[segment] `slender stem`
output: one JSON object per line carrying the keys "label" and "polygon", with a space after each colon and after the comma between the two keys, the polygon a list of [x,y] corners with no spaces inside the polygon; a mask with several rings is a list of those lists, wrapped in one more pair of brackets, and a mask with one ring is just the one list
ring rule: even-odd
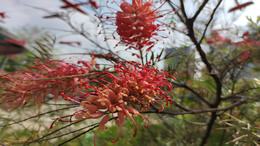
{"label": "slender stem", "polygon": [[188,90],[194,94],[195,96],[196,94],[196,97],[206,104],[207,104],[210,108],[212,104],[208,101],[201,95],[199,93],[189,86],[188,86],[185,84],[180,84],[173,82],[172,83],[175,87],[179,87],[184,88]]}
{"label": "slender stem", "polygon": [[193,21],[197,20],[196,19],[203,9],[208,2],[210,0],[204,0],[202,4],[201,4],[199,8],[196,12],[192,18]]}
{"label": "slender stem", "polygon": [[208,138],[209,138],[211,130],[214,124],[217,117],[217,116],[216,112],[212,112],[211,115],[211,117],[209,123],[208,123],[206,132],[202,139],[201,144],[200,142],[200,146],[204,146],[206,143]]}
{"label": "slender stem", "polygon": [[[200,45],[205,36],[207,29],[209,25],[213,19],[215,13],[220,4],[221,4],[222,0],[219,0],[219,1],[217,5],[214,9],[207,24],[206,25],[206,26],[202,35],[201,39],[200,39],[199,43]],[[195,16],[194,17],[195,19]],[[196,17],[197,17],[197,16],[196,15]]]}
{"label": "slender stem", "polygon": [[142,65],[144,65],[143,56],[143,54],[142,49],[139,49],[141,60]]}
{"label": "slender stem", "polygon": [[[52,113],[53,112],[61,111],[62,110],[66,110],[71,108],[75,108],[79,106],[78,105],[76,106],[72,106],[59,109],[48,111],[44,113],[39,114],[38,116],[40,116]],[[29,117],[25,119],[18,121],[8,124],[4,125],[0,125],[0,127],[3,127],[12,125],[20,123],[26,121],[30,119],[36,118],[36,116],[32,116],[30,117]]]}
{"label": "slender stem", "polygon": [[186,13],[184,4],[184,0],[180,0],[180,5],[182,13],[186,21],[188,20],[187,14]]}
{"label": "slender stem", "polygon": [[3,70],[6,63],[8,59],[6,56],[4,56],[2,61],[0,63],[0,74],[2,70]]}
{"label": "slender stem", "polygon": [[182,112],[176,113],[164,111],[158,112],[158,110],[154,111],[147,111],[144,113],[152,113],[165,114],[174,116],[179,115],[194,114],[205,113],[210,112],[214,113],[215,111],[215,113],[221,111],[225,111],[235,108],[233,107],[238,107],[238,106],[243,104],[247,102],[247,99],[245,98],[243,98],[233,104],[231,104],[225,107],[221,108],[213,108],[198,110],[193,110],[185,112]]}

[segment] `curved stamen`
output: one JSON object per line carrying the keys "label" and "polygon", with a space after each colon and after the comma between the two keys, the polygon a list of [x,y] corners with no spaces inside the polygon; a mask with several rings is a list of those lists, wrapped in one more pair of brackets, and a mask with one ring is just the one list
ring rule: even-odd
{"label": "curved stamen", "polygon": [[145,128],[149,126],[150,122],[148,118],[143,115],[139,113],[139,115],[146,119],[148,123],[149,124],[144,125]]}
{"label": "curved stamen", "polygon": [[[163,108],[157,112],[159,112],[159,113],[163,111],[164,109],[163,105],[159,102],[156,100],[154,101],[156,102]],[[168,103],[168,102],[167,101],[167,103]]]}
{"label": "curved stamen", "polygon": [[121,107],[122,111],[123,109],[124,114],[128,115],[131,119],[135,127],[135,131],[133,135],[133,137],[136,137],[137,131],[137,126],[134,120],[130,114],[128,113],[130,112],[126,112],[126,111],[120,104],[119,107]]}
{"label": "curved stamen", "polygon": [[96,141],[96,136],[99,130],[99,128],[98,128],[94,136],[94,146],[96,146],[95,139]]}
{"label": "curved stamen", "polygon": [[121,127],[119,135],[117,139],[115,140],[110,141],[113,143],[114,143],[118,141],[121,136],[122,132],[123,124],[121,124]]}
{"label": "curved stamen", "polygon": [[130,114],[128,113],[127,115],[129,116],[134,124],[135,128],[135,133],[134,131],[133,137],[136,137],[137,131],[137,126],[134,120]]}
{"label": "curved stamen", "polygon": [[114,140],[110,142],[114,143],[118,141],[121,136],[122,132],[123,125],[124,119],[124,113],[121,111],[122,112],[118,112],[118,116],[120,123],[121,127],[119,136],[118,137],[114,142]]}

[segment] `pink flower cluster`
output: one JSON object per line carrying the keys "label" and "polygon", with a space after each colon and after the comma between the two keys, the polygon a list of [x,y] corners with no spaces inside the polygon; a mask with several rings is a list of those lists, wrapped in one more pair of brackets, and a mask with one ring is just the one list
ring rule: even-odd
{"label": "pink flower cluster", "polygon": [[[161,73],[153,66],[148,63],[143,66],[139,63],[132,61],[127,61],[123,62],[119,62],[114,68],[116,75],[105,71],[98,73],[104,77],[98,78],[85,82],[82,87],[88,90],[91,89],[95,91],[91,92],[86,92],[88,93],[81,92],[81,95],[77,94],[77,96],[71,97],[66,96],[69,92],[62,94],[65,98],[78,103],[82,106],[82,110],[78,111],[71,115],[61,117],[55,120],[51,126],[51,128],[56,121],[67,121],[62,118],[70,117],[69,122],[73,121],[72,118],[75,117],[76,121],[88,119],[95,119],[103,117],[100,123],[98,130],[105,130],[106,128],[105,124],[109,121],[111,115],[115,119],[117,125],[121,126],[121,130],[119,136],[116,140],[111,142],[116,142],[119,138],[121,134],[123,125],[124,119],[128,117],[131,119],[135,126],[135,132],[133,136],[136,136],[137,129],[136,124],[133,117],[139,115],[145,118],[149,123],[148,119],[137,111],[136,108],[139,107],[141,111],[145,112],[150,105],[157,103],[161,106],[163,111],[163,105],[156,100],[166,100],[166,105],[171,104],[172,100],[170,96],[162,88],[172,89],[172,85],[167,81],[166,77],[175,78],[165,71]],[[98,83],[98,86],[92,86],[91,83]],[[146,128],[149,125],[145,125]],[[75,100],[80,100],[80,102]]]}

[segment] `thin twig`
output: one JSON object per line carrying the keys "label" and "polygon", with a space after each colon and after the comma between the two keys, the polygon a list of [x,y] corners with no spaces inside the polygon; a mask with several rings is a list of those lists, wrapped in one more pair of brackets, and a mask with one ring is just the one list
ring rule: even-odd
{"label": "thin twig", "polygon": [[72,107],[60,108],[62,109],[53,110],[40,114],[36,116],[32,116],[28,118],[22,120],[9,124],[4,125],[0,125],[0,127],[3,127],[12,125],[20,123],[33,118],[37,118],[36,117],[44,115],[49,114],[53,112],[55,112],[68,109],[77,107],[79,106],[70,106]]}
{"label": "thin twig", "polygon": [[204,0],[202,4],[201,4],[199,8],[196,12],[192,18],[193,22],[194,22],[203,9],[205,7],[209,0]]}
{"label": "thin twig", "polygon": [[80,122],[83,122],[81,121],[76,121],[78,122],[71,123],[56,130],[41,137],[35,140],[25,143],[25,145],[28,145],[32,143],[39,142],[39,140],[44,139],[44,138],[53,134],[59,131],[71,126],[72,125],[76,124]]}
{"label": "thin twig", "polygon": [[243,98],[238,101],[225,107],[221,108],[212,108],[200,110],[194,110],[186,112],[181,112],[175,113],[164,111],[160,112],[156,111],[147,111],[144,113],[152,113],[165,114],[174,116],[179,115],[194,114],[205,113],[209,112],[213,112],[226,111],[238,106],[247,102],[247,99],[245,98]]}
{"label": "thin twig", "polygon": [[190,91],[195,95],[196,95],[197,99],[198,98],[210,107],[212,104],[208,101],[202,96],[192,88],[185,84],[180,84],[173,82],[171,83],[175,86],[173,87],[181,87],[186,89]]}
{"label": "thin twig", "polygon": [[[95,125],[97,126],[94,126],[86,131],[81,133],[78,135],[68,140],[67,140],[64,142],[58,145],[59,146],[60,146],[69,142],[77,138],[78,137],[79,137],[84,134],[94,129],[100,125]],[[112,118],[107,121],[112,121],[110,120],[115,119],[113,118]],[[116,118],[118,117],[114,117]]]}
{"label": "thin twig", "polygon": [[167,3],[168,1],[168,3],[175,12],[176,10],[176,15],[177,15],[181,22],[185,23],[184,19],[182,17],[179,13],[177,9],[173,6],[173,2],[172,2],[168,0]]}
{"label": "thin twig", "polygon": [[185,9],[184,0],[180,0],[180,7],[183,15],[186,21],[189,19],[187,16]]}
{"label": "thin twig", "polygon": [[[201,38],[199,42],[200,45],[201,43],[204,38],[209,25],[213,19],[215,13],[220,4],[221,4],[222,0],[219,0],[218,4],[217,5],[214,9],[213,12],[212,12],[209,20],[208,23],[207,23]],[[196,13],[194,16],[195,18]]]}
{"label": "thin twig", "polygon": [[22,81],[30,81],[45,80],[49,80],[64,79],[71,78],[80,77],[84,77],[96,75],[96,72],[92,73],[82,74],[78,74],[69,76],[56,77],[50,78],[44,78],[32,79],[28,79]]}

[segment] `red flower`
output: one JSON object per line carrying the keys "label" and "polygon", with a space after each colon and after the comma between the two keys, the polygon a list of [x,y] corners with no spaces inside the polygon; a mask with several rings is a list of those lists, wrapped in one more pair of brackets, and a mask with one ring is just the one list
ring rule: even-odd
{"label": "red flower", "polygon": [[5,104],[7,109],[13,110],[19,107],[34,105],[36,104],[40,106],[42,102],[43,102],[47,95],[52,94],[55,100],[59,97],[57,96],[65,90],[74,89],[80,82],[84,81],[82,77],[69,77],[71,76],[81,74],[87,74],[89,69],[85,68],[79,67],[75,65],[66,63],[60,60],[39,60],[41,61],[35,62],[35,66],[27,68],[26,70],[20,70],[14,73],[0,76],[0,79],[4,79],[7,81],[2,81],[0,86],[4,92],[0,93],[0,104]]}
{"label": "red flower", "polygon": [[[133,136],[136,136],[137,130],[136,124],[133,117],[139,115],[145,118],[149,124],[149,120],[135,109],[136,105],[140,105],[140,111],[146,111],[149,106],[154,104],[155,102],[161,105],[163,111],[163,105],[156,100],[166,100],[168,106],[168,102],[172,103],[171,97],[162,88],[168,88],[169,91],[173,88],[166,78],[168,76],[175,80],[175,78],[165,71],[163,73],[159,73],[159,70],[155,68],[148,63],[144,67],[139,63],[131,61],[126,61],[124,62],[119,62],[114,68],[118,75],[115,75],[108,72],[101,72],[99,73],[105,77],[91,80],[83,83],[85,89],[94,89],[94,91],[85,93],[77,94],[73,97],[67,97],[66,94],[62,94],[64,98],[78,103],[82,106],[82,110],[78,111],[71,115],[61,117],[57,119],[52,123],[51,128],[56,121],[70,122],[88,119],[94,119],[103,117],[99,125],[98,131],[101,130],[105,130],[106,128],[105,124],[109,121],[110,117],[109,114],[115,119],[117,125],[121,126],[121,130],[119,136],[116,140],[111,142],[116,142],[119,138],[121,136],[124,119],[128,117],[131,119],[134,124],[135,128],[135,132]],[[98,86],[93,86],[88,83],[93,82],[100,84]],[[66,118],[70,116],[70,120],[63,120],[63,118]],[[81,102],[76,101],[75,99],[81,100]],[[75,93],[73,90],[69,93]],[[74,117],[76,120],[71,119]],[[112,80],[110,82],[106,80]],[[145,125],[146,128],[149,125]]]}
{"label": "red flower", "polygon": [[[99,19],[106,24],[111,23],[107,21],[112,21],[112,26],[113,25],[116,25],[117,27],[116,31],[120,37],[120,41],[119,43],[125,44],[129,48],[133,48],[139,50],[145,47],[148,47],[147,50],[148,51],[152,48],[159,39],[155,37],[158,36],[156,37],[166,38],[158,35],[157,31],[164,31],[159,28],[164,24],[155,24],[156,19],[157,19],[161,17],[172,11],[167,11],[167,13],[165,14],[159,14],[159,9],[165,4],[167,0],[166,1],[162,3],[160,7],[155,9],[152,9],[153,4],[154,6],[153,0],[150,0],[146,2],[143,2],[143,0],[132,0],[132,5],[126,2],[126,0],[121,0],[121,4],[117,4],[114,0],[113,2],[120,6],[121,11],[113,12],[112,9],[114,9],[109,7],[109,8],[112,12],[112,16],[111,16],[107,13],[102,15]],[[117,16],[113,16],[114,14]]]}

